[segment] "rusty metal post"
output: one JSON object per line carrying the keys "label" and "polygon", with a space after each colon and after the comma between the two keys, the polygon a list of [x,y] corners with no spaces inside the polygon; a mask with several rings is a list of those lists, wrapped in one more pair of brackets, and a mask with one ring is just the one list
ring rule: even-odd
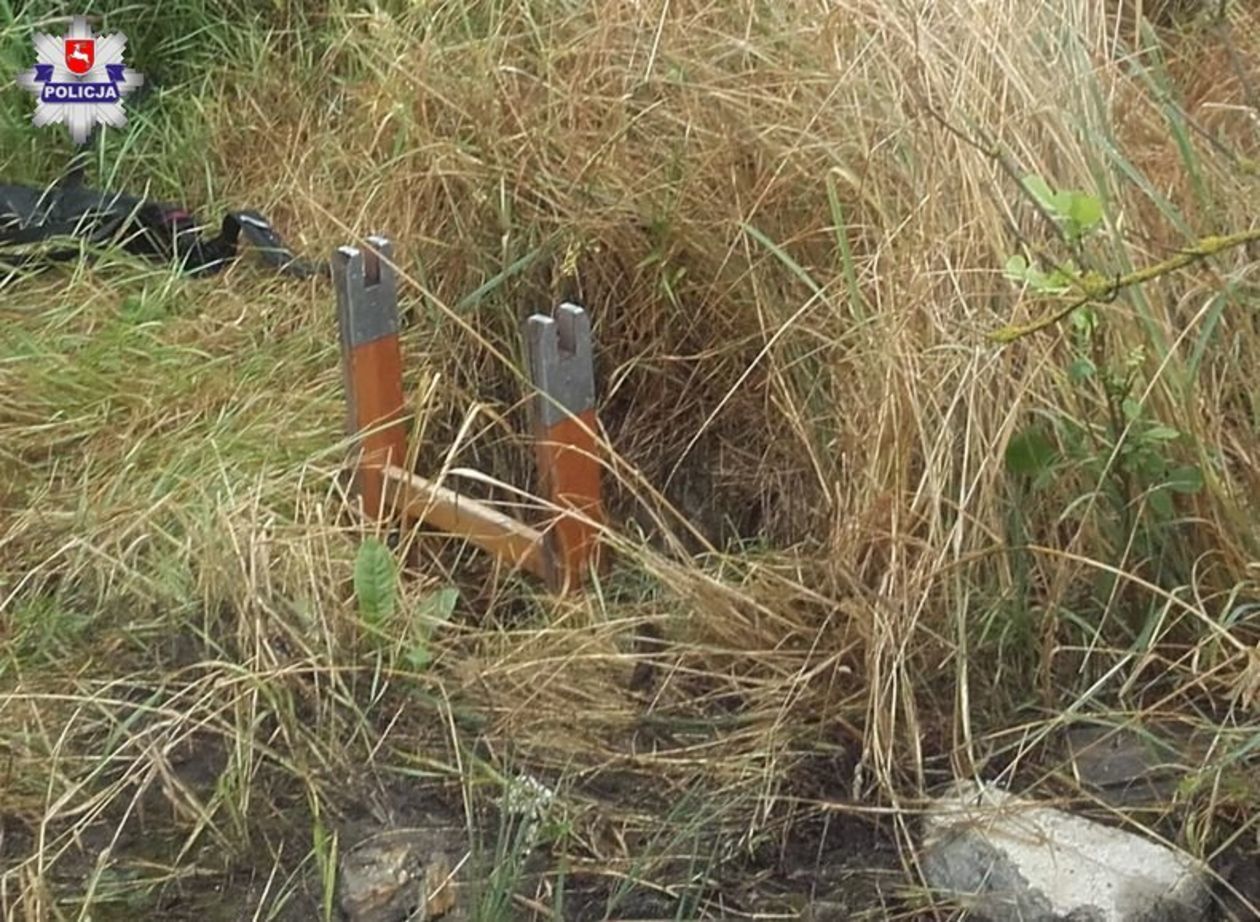
{"label": "rusty metal post", "polygon": [[340,333],[342,366],[347,398],[347,434],[355,438],[357,459],[352,493],[361,499],[363,515],[374,520],[386,515],[383,471],[388,465],[406,466],[406,434],[396,281],[392,264],[393,245],[386,237],[368,237],[369,250],[346,245],[335,250],[332,261]]}
{"label": "rusty metal post", "polygon": [[546,529],[547,580],[553,589],[565,591],[580,585],[591,568],[600,566],[598,527],[604,520],[597,428],[591,326],[588,314],[576,304],[561,304],[553,317],[537,313],[526,320],[525,336],[531,381],[535,389],[531,402],[531,422],[543,499],[561,510]]}

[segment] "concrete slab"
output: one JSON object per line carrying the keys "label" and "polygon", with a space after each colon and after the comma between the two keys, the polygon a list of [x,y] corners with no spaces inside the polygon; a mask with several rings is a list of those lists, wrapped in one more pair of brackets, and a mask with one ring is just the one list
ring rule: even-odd
{"label": "concrete slab", "polygon": [[938,801],[925,820],[921,866],[928,882],[936,891],[966,905],[976,916],[998,922],[1200,922],[1209,915],[1210,893],[1203,869],[1190,857],[1132,833],[1107,826],[1025,799],[1017,798],[993,786],[965,782]]}

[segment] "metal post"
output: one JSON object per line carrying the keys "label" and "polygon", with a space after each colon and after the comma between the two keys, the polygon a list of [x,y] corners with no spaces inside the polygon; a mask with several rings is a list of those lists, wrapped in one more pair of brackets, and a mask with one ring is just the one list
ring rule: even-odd
{"label": "metal post", "polygon": [[336,293],[343,373],[347,398],[347,435],[360,436],[353,493],[361,498],[363,513],[372,520],[386,514],[382,472],[387,465],[406,465],[406,435],[396,283],[392,262],[393,244],[386,238],[375,236],[367,238],[371,248],[367,252],[351,246],[338,247],[333,256],[332,269]]}
{"label": "metal post", "polygon": [[600,464],[598,452],[592,341],[589,315],[578,305],[567,303],[560,305],[554,318],[536,313],[527,319],[525,331],[530,377],[535,389],[531,404],[532,427],[543,498],[561,510],[553,524],[546,529],[548,581],[554,589],[567,590],[579,585],[591,566],[599,566],[598,527],[604,520]]}

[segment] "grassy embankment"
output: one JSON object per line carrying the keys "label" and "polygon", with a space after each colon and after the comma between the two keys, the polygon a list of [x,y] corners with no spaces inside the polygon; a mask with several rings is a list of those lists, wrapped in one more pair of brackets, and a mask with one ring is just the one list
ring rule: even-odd
{"label": "grassy embankment", "polygon": [[[421,536],[422,567],[404,581],[383,643],[373,641],[352,590],[357,537],[337,514],[343,404],[330,288],[274,279],[247,263],[216,280],[189,281],[121,257],[5,280],[0,296],[0,915],[8,919],[184,917],[228,899],[231,918],[278,918],[327,904],[328,871],[365,804],[446,805],[498,870],[466,903],[484,918],[615,917],[637,898],[641,913],[683,919],[781,890],[825,896],[812,860],[880,863],[826,832],[890,844],[912,872],[914,814],[925,790],[956,773],[998,774],[1047,795],[1065,791],[1047,742],[1067,720],[1161,716],[1199,726],[1213,743],[1164,811],[1179,841],[1201,856],[1255,836],[1253,752],[1260,676],[1256,507],[1260,450],[1256,248],[1238,247],[1130,290],[1070,322],[999,348],[985,334],[1061,303],[1003,277],[1009,257],[1077,264],[1111,278],[1166,258],[1204,236],[1253,229],[1260,206],[1260,21],[1237,11],[1230,36],[1193,26],[1154,54],[1112,54],[1098,4],[1026,1],[844,4],[502,2],[256,5],[183,1],[116,8],[105,27],[128,33],[130,63],[157,85],[95,149],[94,178],[192,204],[213,220],[230,205],[262,208],[307,255],[380,231],[396,240],[404,303],[416,317],[404,336],[421,471],[466,467],[529,488],[531,454],[522,439],[519,318],[568,297],[588,306],[595,323],[616,564],[594,593],[560,601],[439,536]],[[65,132],[29,127],[30,96],[12,85],[0,95],[0,178],[45,183],[65,166]],[[518,770],[559,791],[538,873],[490,806]],[[1078,245],[1014,181],[1028,173],[1101,204],[1096,230]],[[63,28],[0,3],[0,60],[7,74],[31,66],[31,27]],[[459,599],[416,668],[423,618],[449,588]],[[886,914],[920,912],[924,898],[894,882]]]}

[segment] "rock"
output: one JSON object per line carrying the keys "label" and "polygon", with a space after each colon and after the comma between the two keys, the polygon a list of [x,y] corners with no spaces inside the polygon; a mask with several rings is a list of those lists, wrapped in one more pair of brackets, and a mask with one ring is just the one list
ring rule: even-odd
{"label": "rock", "polygon": [[399,830],[374,836],[358,844],[344,855],[340,863],[340,905],[349,922],[422,922],[438,919],[454,907],[455,889],[450,861],[444,851],[432,849],[430,837],[418,832]]}
{"label": "rock", "polygon": [[1069,728],[1064,735],[1067,762],[1083,790],[1114,806],[1149,806],[1167,804],[1174,799],[1179,785],[1194,765],[1201,764],[1206,748],[1204,741],[1194,739],[1172,726],[1122,728],[1082,725]]}
{"label": "rock", "polygon": [[1141,837],[1012,796],[996,788],[966,783],[939,800],[925,821],[921,866],[928,884],[939,893],[967,906],[975,916],[997,922],[1199,922],[1207,917],[1211,897],[1204,872],[1194,860]]}

